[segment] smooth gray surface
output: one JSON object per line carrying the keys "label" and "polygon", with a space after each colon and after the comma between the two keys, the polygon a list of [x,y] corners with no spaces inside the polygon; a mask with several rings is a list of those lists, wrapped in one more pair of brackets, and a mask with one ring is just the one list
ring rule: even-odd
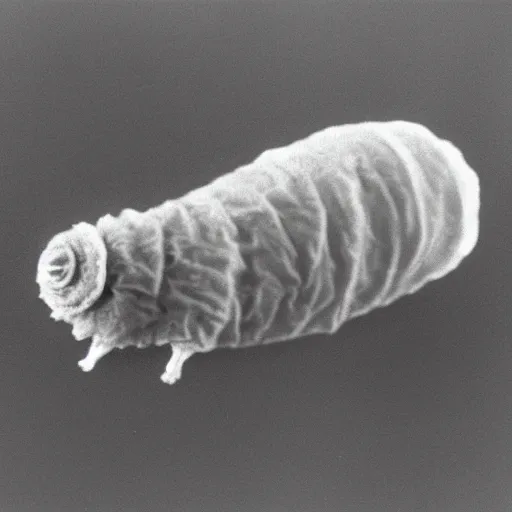
{"label": "smooth gray surface", "polygon": [[[512,122],[512,9],[504,3],[428,3],[297,7],[291,3],[135,4],[89,5],[62,2],[4,3],[0,7],[0,157],[2,349],[0,359],[0,511],[179,512],[506,512],[512,510],[512,322],[510,293]],[[482,191],[481,232],[478,246],[455,272],[397,303],[345,324],[336,336],[319,336],[271,346],[196,356],[185,365],[183,379],[171,388],[158,381],[170,349],[127,350],[108,355],[90,375],[75,366],[86,350],[86,342],[74,342],[68,325],[53,323],[34,283],[37,258],[50,237],[78,221],[95,222],[99,216],[129,207],[142,210],[182,194],[251,159],[268,147],[283,145],[331,124],[399,118],[420,122],[457,145],[480,176]]]}

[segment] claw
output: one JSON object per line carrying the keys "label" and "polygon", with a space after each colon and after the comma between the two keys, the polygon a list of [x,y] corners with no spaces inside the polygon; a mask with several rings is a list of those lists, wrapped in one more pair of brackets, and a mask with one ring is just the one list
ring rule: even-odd
{"label": "claw", "polygon": [[181,373],[178,375],[177,373],[173,374],[166,372],[165,372],[160,376],[161,381],[169,385],[171,385],[178,381],[181,377]]}

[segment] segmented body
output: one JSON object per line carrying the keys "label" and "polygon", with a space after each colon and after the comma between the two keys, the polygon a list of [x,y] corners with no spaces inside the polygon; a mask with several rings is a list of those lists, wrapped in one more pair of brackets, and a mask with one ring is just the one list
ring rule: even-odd
{"label": "segmented body", "polygon": [[265,151],[257,159],[192,192],[142,213],[124,209],[118,217],[103,216],[94,227],[83,223],[53,238],[40,260],[38,276],[42,297],[53,309],[52,317],[72,323],[76,339],[94,338],[87,357],[80,363],[83,369],[91,370],[97,360],[115,347],[172,344],[173,356],[162,379],[170,384],[179,378],[183,361],[195,352],[204,352],[220,347],[244,347],[296,338],[314,333],[334,333],[347,320],[386,305],[453,270],[473,249],[478,239],[480,198],[479,179],[457,148],[420,125],[402,121],[354,124],[328,128],[290,145]]}
{"label": "segmented body", "polygon": [[[334,332],[348,319],[388,304],[452,270],[476,243],[477,179],[453,145],[437,138],[427,129],[411,123],[393,122],[328,128],[290,146],[266,151],[254,161],[176,200],[168,202],[141,215],[155,216],[164,231],[167,259],[172,263],[165,268],[159,300],[177,327],[175,335],[209,348],[221,346],[241,347],[288,339],[317,332]],[[464,180],[474,185],[466,190]]]}

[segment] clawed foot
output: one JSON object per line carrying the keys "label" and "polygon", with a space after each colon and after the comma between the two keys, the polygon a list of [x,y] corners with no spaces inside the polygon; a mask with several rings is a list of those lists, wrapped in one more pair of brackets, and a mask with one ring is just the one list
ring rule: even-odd
{"label": "clawed foot", "polygon": [[86,360],[88,359],[86,357],[78,362],[78,366],[85,372],[87,372],[91,371],[94,367],[94,362],[90,360]]}
{"label": "clawed foot", "polygon": [[181,368],[179,371],[169,372],[165,372],[160,376],[161,381],[167,384],[171,385],[178,381],[181,377]]}
{"label": "clawed foot", "polygon": [[113,347],[108,345],[98,338],[93,338],[93,339],[86,357],[79,361],[78,365],[84,372],[88,372],[92,370],[99,359],[100,359],[111,351]]}
{"label": "clawed foot", "polygon": [[167,384],[171,385],[177,382],[181,378],[183,363],[196,352],[192,349],[186,346],[172,345],[173,354],[166,367],[165,372],[160,376],[161,381]]}

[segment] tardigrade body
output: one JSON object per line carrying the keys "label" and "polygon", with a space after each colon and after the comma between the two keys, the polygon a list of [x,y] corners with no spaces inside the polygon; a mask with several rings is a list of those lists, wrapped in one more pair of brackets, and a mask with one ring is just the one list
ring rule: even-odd
{"label": "tardigrade body", "polygon": [[115,348],[171,344],[173,353],[161,380],[170,384],[180,378],[183,362],[193,354],[221,347],[244,347],[292,339],[314,333],[333,333],[347,320],[386,305],[453,270],[473,249],[478,239],[480,198],[478,178],[457,148],[419,124],[401,121],[354,124],[327,128],[288,146],[265,151],[253,162],[219,178],[201,188],[142,213],[127,208],[117,218],[107,214],[94,225],[80,223],[54,237],[40,257],[37,279],[42,297],[53,310],[52,317],[70,323],[77,339],[93,338],[89,352],[79,364],[86,372],[93,368],[97,360]]}

